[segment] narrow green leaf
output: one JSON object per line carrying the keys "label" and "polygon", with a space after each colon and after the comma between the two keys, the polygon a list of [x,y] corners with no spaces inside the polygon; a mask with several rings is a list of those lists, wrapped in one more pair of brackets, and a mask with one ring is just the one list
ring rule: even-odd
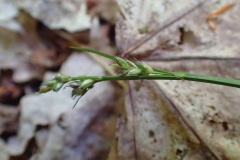
{"label": "narrow green leaf", "polygon": [[83,51],[89,52],[102,56],[106,58],[111,59],[115,61],[117,59],[115,57],[105,53],[90,49],[91,48],[83,48],[72,46],[69,47],[72,49]]}

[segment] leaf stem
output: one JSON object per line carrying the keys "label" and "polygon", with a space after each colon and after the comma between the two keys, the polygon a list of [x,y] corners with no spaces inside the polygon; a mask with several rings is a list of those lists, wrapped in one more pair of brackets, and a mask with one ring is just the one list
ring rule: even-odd
{"label": "leaf stem", "polygon": [[223,78],[211,76],[200,75],[190,74],[185,74],[183,78],[183,79],[191,81],[202,82],[208,83],[221,85],[233,87],[240,88],[240,80],[227,78]]}
{"label": "leaf stem", "polygon": [[170,73],[169,75],[163,74],[156,75],[138,76],[84,76],[72,77],[72,80],[81,80],[92,79],[96,81],[97,82],[105,81],[118,80],[160,80],[184,80],[191,81],[202,82],[220,85],[228,86],[233,87],[240,88],[240,80],[231,79],[227,78],[222,78],[210,76],[197,75],[193,74],[181,73],[182,74],[181,77],[178,77],[174,76],[174,72],[168,72]]}

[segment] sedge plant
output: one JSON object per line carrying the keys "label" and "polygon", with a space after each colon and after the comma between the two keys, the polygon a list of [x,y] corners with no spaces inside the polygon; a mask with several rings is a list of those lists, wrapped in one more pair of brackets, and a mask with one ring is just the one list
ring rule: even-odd
{"label": "sedge plant", "polygon": [[183,72],[170,72],[163,70],[156,69],[151,67],[145,63],[140,61],[132,61],[115,56],[112,56],[108,54],[87,48],[71,47],[70,48],[82,51],[85,51],[93,53],[115,61],[117,63],[111,65],[119,68],[118,75],[116,76],[81,76],[73,77],[66,75],[58,73],[54,78],[48,81],[40,87],[39,93],[45,93],[51,91],[58,92],[65,84],[69,87],[72,88],[72,92],[71,96],[74,97],[78,97],[78,98],[73,108],[75,107],[81,97],[88,91],[93,88],[96,83],[104,81],[128,80],[184,80],[200,82],[209,83],[240,88],[240,80],[227,78],[223,78],[211,76],[199,75],[191,74]]}

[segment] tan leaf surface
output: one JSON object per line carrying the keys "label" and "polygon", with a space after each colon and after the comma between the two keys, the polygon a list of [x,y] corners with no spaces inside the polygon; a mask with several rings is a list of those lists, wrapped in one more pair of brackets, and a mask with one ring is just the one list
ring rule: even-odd
{"label": "tan leaf surface", "polygon": [[[212,146],[218,155],[224,159],[225,156],[229,159],[239,159],[240,155],[239,146],[240,146],[239,135],[239,118],[240,114],[239,109],[240,99],[239,101],[240,90],[236,88],[220,86],[216,85],[199,83],[200,82],[172,81],[157,81],[161,89],[167,94],[169,99],[181,110],[183,111],[185,116],[187,116],[192,123],[192,126],[195,126],[196,130],[206,143]],[[239,79],[239,62],[233,61],[224,61],[204,60],[197,63],[193,61],[169,62],[161,65],[172,69],[201,74],[202,74],[231,77]]]}
{"label": "tan leaf surface", "polygon": [[[220,0],[220,1],[211,0],[206,2],[182,19],[178,21],[154,37],[149,41],[133,52],[131,54],[135,56],[138,54],[145,55],[151,51],[158,49],[157,53],[162,54],[159,56],[166,57],[186,55],[197,56],[219,56],[224,57],[223,54],[228,52],[230,57],[238,56],[237,51],[237,47],[231,45],[234,42],[239,44],[239,32],[238,17],[240,9],[237,1]],[[182,13],[195,4],[200,1],[193,3],[187,0],[171,1],[161,0],[145,1],[119,0],[118,3],[124,15],[125,20],[120,16],[117,22],[116,39],[118,48],[121,52],[125,51],[145,36],[147,36],[166,22],[168,20],[173,18]],[[211,30],[206,22],[207,15],[213,11],[232,2],[236,5],[224,14],[217,18],[216,29],[215,33]],[[162,45],[170,47],[170,51],[162,48]],[[233,46],[230,48],[224,48],[225,45]],[[182,42],[181,35],[185,37],[184,42]],[[178,43],[184,43],[184,45],[178,45]],[[230,38],[223,38],[226,36]],[[217,48],[218,52],[215,52]]]}
{"label": "tan leaf surface", "polygon": [[[119,126],[118,139],[118,154],[125,159],[154,159],[157,155],[158,159],[177,159],[178,141],[168,137],[177,129],[170,126],[176,123],[182,129],[179,133],[177,140],[182,140],[181,144],[184,145],[181,159],[216,159],[223,160],[225,159],[236,160],[240,159],[239,124],[239,98],[240,93],[239,89],[195,82],[179,81],[156,81],[157,85],[146,82],[142,84],[139,91],[134,90],[134,85],[130,83],[131,89],[126,101],[127,115],[127,120],[122,120]],[[224,1],[226,0],[215,1],[211,0],[204,3],[204,6],[198,8],[187,16],[157,35],[132,53],[133,56],[151,54],[148,58],[147,63],[156,68],[172,71],[181,71],[198,74],[224,77],[239,78],[239,44],[240,40],[239,29],[239,5],[238,1]],[[145,32],[140,34],[139,29],[147,27],[153,30],[160,26],[162,21],[174,16],[174,12],[193,5],[187,0],[177,1],[162,1],[158,3],[155,1],[128,1],[117,1],[120,5],[120,9],[124,10],[125,15],[125,19],[120,18],[117,24],[117,46],[121,52],[125,51],[143,37],[150,33]],[[206,22],[207,15],[217,9],[230,3],[235,3],[234,7],[229,10],[215,19],[216,30],[212,31]],[[176,122],[166,121],[162,115],[166,113],[166,109],[169,110],[173,109],[175,112],[167,112],[169,116],[178,117],[182,117],[176,113],[176,108],[183,115],[186,123],[184,123],[175,118]],[[147,135],[150,128],[152,128],[157,138],[162,139],[161,143],[154,144]],[[161,129],[162,133],[158,131],[162,123],[166,123],[168,128]],[[152,15],[157,16],[154,24],[150,22]],[[156,153],[156,148],[163,149],[158,153]],[[189,146],[188,142],[193,143],[195,147]],[[206,151],[212,154],[208,157],[207,156]],[[146,124],[146,119],[152,122]],[[154,92],[158,96],[152,96]],[[159,119],[156,118],[155,114],[159,116]]]}
{"label": "tan leaf surface", "polygon": [[187,127],[181,123],[176,113],[173,109],[170,104],[156,84],[150,81],[144,81],[141,85],[140,90],[136,89],[137,85],[139,85],[139,82],[136,83],[132,82],[130,90],[126,98],[125,106],[126,108],[127,120],[120,119],[118,127],[118,153],[122,158],[124,160],[144,160],[164,159],[168,160],[185,159],[189,160],[194,158],[195,159],[203,159],[207,158],[208,149],[205,148],[205,152],[203,152],[204,148],[193,136],[185,127]]}

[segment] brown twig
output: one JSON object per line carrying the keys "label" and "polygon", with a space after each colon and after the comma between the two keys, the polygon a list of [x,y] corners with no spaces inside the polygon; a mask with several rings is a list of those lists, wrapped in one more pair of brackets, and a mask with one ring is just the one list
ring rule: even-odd
{"label": "brown twig", "polygon": [[174,19],[171,19],[161,26],[155,31],[138,42],[133,46],[128,49],[123,53],[122,54],[123,57],[125,57],[131,52],[138,48],[143,44],[145,43],[161,31],[162,31],[170,26],[174,23],[186,16],[186,15],[190,13],[200,6],[203,2],[204,2],[206,1],[202,1],[185,12],[181,14],[178,16],[174,17]]}
{"label": "brown twig", "polygon": [[217,17],[233,7],[235,5],[232,3],[230,4],[228,4],[216,10],[215,10],[209,14],[208,15],[206,18],[206,21],[210,28],[210,29],[214,31],[216,28],[216,27],[212,21],[210,20],[217,18]]}

